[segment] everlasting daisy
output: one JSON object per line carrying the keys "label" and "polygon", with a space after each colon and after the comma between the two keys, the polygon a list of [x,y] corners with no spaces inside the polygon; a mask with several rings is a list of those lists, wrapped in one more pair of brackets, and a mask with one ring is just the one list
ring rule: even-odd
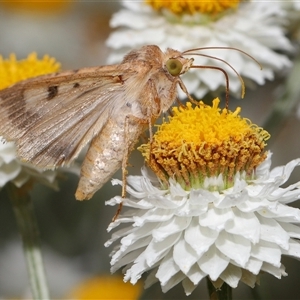
{"label": "everlasting daisy", "polygon": [[[268,273],[278,278],[287,275],[281,261],[283,255],[300,258],[300,226],[300,210],[287,205],[300,198],[300,182],[283,187],[294,168],[300,164],[300,159],[293,160],[286,165],[270,170],[271,154],[265,150],[268,133],[247,119],[241,118],[239,108],[233,112],[218,108],[219,100],[215,99],[212,106],[205,105],[201,102],[194,109],[189,102],[186,107],[174,108],[169,123],[163,123],[153,138],[153,142],[141,146],[140,150],[156,176],[151,175],[143,168],[141,176],[129,176],[127,191],[130,197],[125,199],[116,197],[108,201],[108,205],[116,205],[123,201],[123,206],[130,208],[110,224],[108,230],[112,230],[122,224],[128,225],[113,233],[106,246],[119,242],[112,253],[111,263],[113,272],[122,267],[125,274],[124,280],[135,284],[144,273],[148,274],[145,284],[146,288],[159,281],[164,293],[181,282],[187,295],[191,294],[201,280],[207,276],[216,288],[220,288],[224,282],[234,289],[242,281],[253,288],[261,273]],[[121,184],[119,180],[114,180],[113,184]]]}
{"label": "everlasting daisy", "polygon": [[[169,47],[180,51],[199,47],[218,46],[235,47],[245,51],[254,57],[261,63],[263,70],[259,70],[255,62],[251,61],[240,53],[233,51],[216,50],[203,53],[219,57],[233,65],[249,85],[253,81],[259,84],[264,84],[266,80],[274,79],[274,73],[290,66],[288,57],[275,51],[286,52],[292,49],[291,43],[285,36],[285,26],[288,22],[286,12],[280,4],[275,2],[255,1],[251,2],[214,0],[210,1],[164,1],[148,0],[146,1],[122,1],[124,8],[115,14],[111,21],[111,28],[120,27],[111,34],[107,41],[107,45],[114,50],[108,58],[109,63],[120,62],[125,54],[130,50],[146,44],[155,44],[164,49]],[[208,92],[217,90],[221,86],[225,85],[224,75],[220,72],[206,69],[202,70],[191,70],[185,77],[185,82],[190,93],[200,98]],[[238,78],[229,72],[230,77],[230,89],[234,94],[239,92],[239,83]],[[204,57],[196,59],[195,63],[201,65],[216,65],[216,61]],[[227,67],[217,62],[218,66]]]}

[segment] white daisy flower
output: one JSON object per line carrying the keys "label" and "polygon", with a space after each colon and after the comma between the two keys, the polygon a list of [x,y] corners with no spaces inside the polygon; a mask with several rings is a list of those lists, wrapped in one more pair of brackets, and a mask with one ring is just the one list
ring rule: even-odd
{"label": "white daisy flower", "polygon": [[[108,246],[115,242],[119,243],[112,252],[112,272],[124,267],[124,280],[135,284],[145,272],[149,273],[144,286],[148,287],[159,280],[164,293],[181,282],[187,295],[191,294],[201,280],[208,276],[217,289],[225,282],[234,289],[242,281],[253,288],[261,272],[268,273],[278,278],[287,275],[281,261],[283,255],[300,258],[300,226],[300,210],[287,205],[300,198],[300,182],[283,188],[294,168],[300,164],[300,159],[293,160],[286,165],[270,170],[271,154],[264,150],[265,142],[269,137],[267,132],[239,116],[240,109],[230,112],[218,108],[218,100],[214,100],[212,107],[202,104],[194,109],[189,103],[185,109],[173,109],[174,115],[168,124],[161,125],[151,144],[151,160],[149,156],[150,144],[144,145],[140,148],[148,163],[159,179],[150,176],[142,169],[142,176],[129,176],[127,191],[130,197],[125,199],[117,196],[106,203],[110,205],[116,205],[123,201],[123,206],[130,208],[109,225],[108,230],[112,230],[122,224],[128,225],[115,232],[106,244]],[[122,184],[117,179],[112,184]]]}
{"label": "white daisy flower", "polygon": [[[219,57],[235,67],[248,85],[259,84],[264,84],[266,80],[273,80],[275,72],[292,65],[287,56],[275,51],[287,52],[292,50],[291,42],[285,37],[285,27],[287,23],[287,13],[279,3],[275,2],[255,1],[251,2],[227,1],[191,2],[186,0],[176,1],[122,1],[124,8],[115,14],[111,20],[111,27],[115,28],[120,27],[109,36],[106,44],[113,50],[108,58],[108,63],[119,63],[125,54],[134,48],[138,48],[146,44],[156,44],[164,50],[169,47],[181,51],[201,47],[220,46],[240,48],[257,59],[262,66],[262,71],[257,67],[256,63],[238,52],[226,50],[209,50],[204,53]],[[185,82],[189,92],[199,98],[203,97],[207,93],[225,85],[224,75],[220,72],[207,69],[194,70],[185,75]],[[202,58],[196,57],[195,64],[206,66],[219,66],[227,70],[227,66],[209,58]],[[231,92],[238,94],[240,87],[239,79],[229,70]]]}

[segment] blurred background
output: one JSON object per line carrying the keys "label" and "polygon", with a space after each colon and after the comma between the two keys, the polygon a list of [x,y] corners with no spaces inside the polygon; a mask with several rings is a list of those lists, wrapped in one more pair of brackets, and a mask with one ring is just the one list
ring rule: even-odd
{"label": "blurred background", "polygon": [[[66,173],[59,183],[60,188],[58,192],[36,183],[32,195],[39,225],[46,271],[52,298],[66,298],[69,291],[88,278],[102,274],[110,276],[109,254],[113,248],[105,248],[104,244],[110,237],[106,230],[117,208],[105,206],[105,201],[120,193],[120,189],[109,182],[89,201],[81,202],[75,200],[74,195],[78,181],[77,175]],[[20,2],[0,2],[0,54],[5,58],[14,52],[19,60],[35,50],[40,58],[45,54],[55,57],[61,64],[63,70],[106,64],[106,60],[110,50],[104,44],[111,31],[109,23],[112,14],[120,9],[119,1],[100,1],[48,2],[48,6],[30,5],[24,5]],[[29,293],[29,286],[24,256],[22,252],[22,244],[17,229],[15,219],[10,202],[4,189],[0,194],[0,298],[26,298]],[[269,275],[261,276],[261,285],[253,290],[241,283],[233,292],[233,299],[259,299],[259,295],[264,299],[300,299],[300,290],[298,284],[300,269],[300,262],[293,259],[284,259],[283,263],[289,276],[279,280]],[[300,141],[299,136],[300,120],[297,114],[297,106],[293,106],[290,115],[282,122],[275,120],[273,138],[268,142],[273,153],[272,166],[285,164],[292,159],[300,157]],[[242,116],[261,126],[266,123],[275,100],[280,90],[285,74],[279,74],[278,79],[254,90],[247,89],[245,100],[230,98],[230,107],[242,106]],[[160,286],[156,285],[145,292],[144,299],[207,299],[207,288],[204,280],[190,297],[185,297],[181,284],[164,295],[160,291]],[[129,174],[139,174],[143,161],[139,153],[134,151],[130,159],[132,165],[129,169]],[[300,177],[300,172],[296,169],[289,182],[297,182]],[[122,178],[119,171],[113,178]]]}

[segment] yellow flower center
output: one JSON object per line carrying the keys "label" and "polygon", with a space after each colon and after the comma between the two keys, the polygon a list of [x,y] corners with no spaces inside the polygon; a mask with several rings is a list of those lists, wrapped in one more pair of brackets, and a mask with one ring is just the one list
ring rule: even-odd
{"label": "yellow flower center", "polygon": [[177,0],[173,1],[169,0],[164,1],[160,0],[146,0],[146,3],[153,7],[156,10],[161,10],[165,9],[170,11],[173,13],[178,15],[183,14],[193,14],[197,13],[208,14],[218,14],[228,9],[236,9],[240,1],[238,0],[208,0],[204,1],[184,0]]}
{"label": "yellow flower center", "polygon": [[269,138],[269,133],[257,126],[247,119],[241,118],[239,114],[242,109],[238,108],[233,112],[218,107],[220,100],[215,98],[212,106],[205,105],[202,101],[199,106],[193,107],[191,103],[187,103],[186,107],[177,108],[173,108],[173,117],[170,117],[169,123],[164,123],[158,127],[158,131],[154,134],[152,143],[142,145],[139,149],[150,167],[166,185],[169,177],[174,178],[178,182],[186,189],[204,187],[206,178],[215,178],[221,175],[224,183],[222,189],[232,186],[234,182],[234,177],[237,172],[244,174],[247,179],[252,179],[254,170],[266,157],[266,152],[263,150],[266,145],[265,141]]}
{"label": "yellow flower center", "polygon": [[56,72],[60,69],[60,64],[54,60],[56,59],[50,57],[46,55],[40,60],[37,59],[36,53],[30,53],[27,58],[19,61],[17,60],[15,55],[13,54],[10,55],[9,59],[5,60],[0,55],[0,90],[5,88],[19,81],[38,76],[51,73]]}

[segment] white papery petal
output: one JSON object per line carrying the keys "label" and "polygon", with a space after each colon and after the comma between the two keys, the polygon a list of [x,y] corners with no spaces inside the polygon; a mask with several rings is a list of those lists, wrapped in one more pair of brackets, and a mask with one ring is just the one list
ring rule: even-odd
{"label": "white papery petal", "polygon": [[157,268],[153,268],[155,269],[152,269],[144,282],[144,287],[145,289],[150,287],[151,286],[155,283],[159,281],[157,277],[156,276]]}
{"label": "white papery petal", "polygon": [[287,223],[279,222],[278,222],[283,229],[288,233],[290,237],[300,239],[300,227],[296,225]]}
{"label": "white papery petal", "polygon": [[7,183],[11,182],[18,188],[22,187],[28,180],[33,179],[55,189],[58,189],[56,178],[57,172],[50,170],[43,170],[27,163],[20,161],[17,156],[15,144],[14,142],[7,142],[4,138],[0,136],[0,189],[6,185]]}
{"label": "white papery petal", "polygon": [[215,241],[218,236],[218,232],[207,227],[203,227],[199,225],[199,222],[197,218],[193,218],[191,223],[189,227],[185,230],[185,234],[184,236],[187,243],[194,249],[199,257],[209,249],[210,247]]}
{"label": "white papery petal", "polygon": [[190,245],[186,243],[184,239],[181,238],[174,246],[173,252],[173,256],[174,262],[178,265],[180,269],[184,274],[188,273],[193,265],[197,262],[198,258],[197,254],[196,253]]}
{"label": "white papery petal", "polygon": [[[118,251],[115,252],[112,257],[112,261],[115,262],[126,256],[127,254],[131,252],[142,248],[144,252],[144,249],[145,251],[147,244],[148,246],[152,238],[147,237],[143,237],[145,238],[141,238],[138,242],[135,242],[129,245],[121,245],[121,246]],[[122,244],[122,241],[121,242]]]}
{"label": "white papery petal", "polygon": [[0,135],[0,154],[1,152],[0,160],[0,164],[3,165],[3,163],[6,164],[8,164],[15,160],[16,160],[16,155],[15,144],[12,142],[6,142]]}
{"label": "white papery petal", "polygon": [[271,274],[279,279],[281,279],[282,276],[287,276],[287,274],[283,265],[282,265],[279,267],[277,267],[271,264],[265,263],[264,263],[261,269],[261,270],[270,274]]}
{"label": "white papery petal", "polygon": [[[248,200],[238,205],[237,206],[238,209],[243,212],[247,213],[254,212],[261,209],[267,208],[272,206],[276,206],[276,203],[273,204],[268,201],[267,199],[263,199],[257,198],[257,199],[250,197],[250,194],[247,195],[249,196]],[[257,194],[256,192],[255,195]],[[254,187],[253,189],[255,189]]]}
{"label": "white papery petal", "polygon": [[160,264],[157,271],[156,276],[158,278],[162,285],[164,285],[176,274],[181,270],[177,264],[176,265],[173,259],[173,254],[171,250],[164,258]]}
{"label": "white papery petal", "polygon": [[231,264],[230,263],[226,269],[220,276],[220,278],[226,282],[227,284],[233,288],[236,288],[240,280],[242,275],[242,269]]}
{"label": "white papery petal", "polygon": [[144,199],[145,202],[147,200],[148,203],[151,203],[152,207],[163,208],[161,209],[169,210],[173,210],[181,207],[184,206],[187,201],[187,198],[180,199],[180,201],[172,201],[170,195],[162,196],[161,196],[158,194],[152,194],[148,195],[147,199]]}
{"label": "white papery petal", "polygon": [[186,275],[193,284],[196,285],[205,277],[206,277],[206,273],[202,272],[198,265],[196,264],[194,264],[186,274]]}
{"label": "white papery petal", "polygon": [[172,217],[170,214],[170,210],[162,209],[152,209],[140,216],[133,216],[132,220],[134,221],[134,226],[140,227],[149,222],[156,222],[167,221],[171,219]]}
{"label": "white papery petal", "polygon": [[296,183],[291,185],[286,188],[278,188],[277,190],[273,191],[271,197],[274,197],[275,200],[280,199],[280,202],[286,204],[292,202],[290,201],[295,201],[296,198],[294,197],[299,197],[299,195],[297,193],[297,188],[299,188],[300,186],[300,182],[298,182]]}
{"label": "white papery petal", "polygon": [[286,231],[278,224],[278,222],[272,219],[263,218],[258,215],[258,217],[260,224],[260,239],[266,241],[274,243],[278,245],[282,248],[286,250],[288,249],[289,245],[289,241],[290,237]]}
{"label": "white papery petal", "polygon": [[284,250],[282,251],[284,255],[285,254],[299,259],[300,257],[300,243],[298,241],[292,240],[291,242],[290,240],[289,248],[288,250]]}
{"label": "white papery petal", "polygon": [[[244,174],[237,174],[234,179],[235,183],[233,187],[219,192],[200,189],[186,191],[171,179],[169,190],[157,192],[157,181],[150,178],[144,170],[142,176],[131,177],[132,186],[126,190],[134,195],[129,199],[123,199],[123,204],[129,207],[128,211],[123,211],[117,220],[109,225],[109,230],[127,222],[133,224],[115,232],[106,244],[107,247],[114,242],[121,241],[112,253],[112,271],[125,266],[124,280],[135,284],[144,273],[150,270],[150,275],[145,282],[147,287],[159,280],[164,293],[181,281],[186,294],[190,294],[204,277],[209,276],[211,280],[225,282],[232,287],[236,287],[240,280],[253,287],[257,280],[257,276],[263,271],[279,278],[286,275],[284,267],[281,263],[282,255],[300,258],[300,243],[295,239],[300,239],[300,209],[285,205],[285,202],[300,199],[300,188],[298,183],[283,188],[279,186],[286,181],[295,167],[299,165],[299,161],[295,160],[288,164],[270,171],[271,154],[256,171],[256,179],[247,183],[243,178]],[[109,204],[118,204],[123,198],[115,197]],[[217,179],[207,180],[208,184],[221,184]]]}
{"label": "white papery petal", "polygon": [[258,211],[258,213],[267,218],[276,218],[276,220],[284,222],[292,222],[290,223],[296,222],[300,222],[300,210],[295,208],[284,205],[280,204],[282,203],[277,203],[277,205],[275,206],[269,206],[267,210]]}
{"label": "white papery petal", "polygon": [[111,272],[115,272],[122,267],[126,265],[128,266],[133,264],[132,263],[136,258],[137,257],[143,253],[144,249],[142,248],[139,249],[131,252],[121,257],[115,257],[111,260],[114,264],[111,269]]}
{"label": "white papery petal", "polygon": [[236,235],[231,235],[224,231],[222,231],[219,235],[219,236],[215,243],[217,248],[228,257],[239,264],[243,266],[246,264],[250,256],[251,246],[251,245],[250,241],[240,236]]}
{"label": "white papery petal", "polygon": [[110,27],[127,26],[137,30],[140,29],[144,29],[148,26],[158,26],[162,24],[163,20],[158,18],[154,18],[153,19],[151,15],[144,15],[138,14],[135,12],[128,10],[122,10],[113,15],[112,19],[110,21]]}
{"label": "white papery petal", "polygon": [[197,286],[198,285],[196,285],[190,280],[188,279],[190,278],[186,278],[182,280],[182,285],[187,296],[189,296]]}
{"label": "white papery petal", "polygon": [[240,280],[252,288],[254,288],[257,281],[257,276],[246,270],[242,269],[242,276]]}
{"label": "white papery petal", "polygon": [[255,275],[259,274],[262,264],[262,261],[259,260],[254,258],[250,257],[248,261],[244,267],[245,269],[249,271],[253,274]]}
{"label": "white papery petal", "polygon": [[158,242],[158,241],[162,241],[166,239],[169,236],[175,233],[179,233],[184,232],[189,225],[191,221],[191,218],[184,218],[176,217],[176,216],[171,219],[160,226],[156,226],[158,227],[152,231],[152,235],[154,240]]}
{"label": "white papery petal", "polygon": [[173,245],[175,245],[180,241],[181,237],[181,233],[177,234],[174,234],[165,238],[165,240],[157,242],[158,241],[152,240],[148,246],[145,251],[145,257],[148,266],[152,266],[158,261],[164,257],[165,255]]}
{"label": "white papery petal", "polygon": [[202,215],[200,221],[199,219],[199,223],[201,226],[210,228],[219,232],[220,231],[224,229],[225,227],[226,222],[227,222],[233,218],[233,213],[231,209],[220,209],[212,207],[213,208],[209,209],[207,213]]}
{"label": "white papery petal", "polygon": [[[124,276],[124,282],[130,281],[130,283],[134,284],[138,283],[137,282],[141,277],[143,273],[149,269],[144,259],[140,261],[136,261],[126,272]],[[140,255],[139,257],[141,257]]]}
{"label": "white papery petal", "polygon": [[202,189],[198,189],[200,190],[195,190],[191,191],[191,201],[193,201],[192,204],[197,204],[203,206],[207,207],[207,204],[213,202],[218,201],[218,193],[215,193],[215,194],[209,191]]}
{"label": "white papery petal", "polygon": [[[131,227],[133,228],[129,230],[128,231],[128,227],[120,231],[113,234],[112,238],[115,239],[116,239],[118,235],[119,239],[121,237],[125,234],[126,234],[126,236],[122,238],[122,245],[130,245],[141,238],[146,237],[150,235],[152,235],[152,231],[158,226],[156,223],[151,223],[147,225],[149,226],[145,226],[138,228]],[[117,236],[114,235],[116,234]]]}
{"label": "white papery petal", "polygon": [[280,263],[282,250],[280,250],[279,246],[276,245],[268,242],[260,241],[260,243],[253,246],[251,252],[251,256],[263,262],[267,262],[274,265],[275,266],[280,266]]}
{"label": "white papery petal", "polygon": [[201,270],[205,273],[210,276],[211,280],[215,281],[216,280],[218,279],[220,275],[225,269],[228,266],[230,259],[225,255],[221,252],[213,245],[210,248],[198,261],[197,263]]}
{"label": "white papery petal", "polygon": [[21,167],[20,163],[17,162],[17,161],[13,161],[11,162],[6,164],[2,164],[0,167],[0,188],[3,187],[9,182],[16,178],[20,173],[22,168]]}
{"label": "white papery petal", "polygon": [[167,281],[165,285],[161,284],[162,291],[165,293],[166,292],[171,289],[171,288],[175,286],[186,278],[186,275],[180,272],[179,272],[172,277],[171,277],[169,281]]}
{"label": "white papery petal", "polygon": [[270,173],[270,178],[274,178],[278,177],[282,178],[280,185],[286,182],[290,176],[295,167],[299,165],[300,163],[300,159],[296,159],[294,160],[293,160],[286,165],[285,166],[275,167]]}
{"label": "white papery petal", "polygon": [[237,235],[241,235],[249,240],[254,244],[255,244],[259,241],[260,235],[260,229],[259,222],[254,213],[244,213],[234,208],[232,210],[234,215],[231,221],[226,223],[225,228],[225,230],[229,233],[235,234]]}

